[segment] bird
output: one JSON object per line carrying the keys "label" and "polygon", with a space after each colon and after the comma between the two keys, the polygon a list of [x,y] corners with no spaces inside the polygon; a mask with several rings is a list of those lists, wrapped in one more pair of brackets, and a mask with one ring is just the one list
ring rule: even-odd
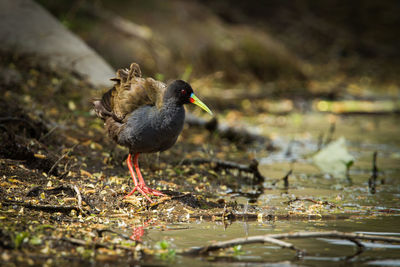
{"label": "bird", "polygon": [[[148,195],[163,196],[163,193],[147,186],[140,171],[138,160],[140,154],[162,152],[172,147],[176,142],[179,135],[183,129],[185,117],[184,105],[193,103],[212,115],[211,111],[194,93],[190,84],[182,80],[175,80],[167,85],[150,77],[143,78],[138,63],[132,63],[129,68],[117,70],[116,77],[111,79],[116,84],[103,94],[101,98],[92,101],[93,108],[97,116],[103,120],[108,136],[118,144],[129,149],[129,153],[126,160],[134,185],[133,190],[123,198],[130,196],[138,190],[150,203],[154,202]],[[135,170],[138,178],[136,179]]]}

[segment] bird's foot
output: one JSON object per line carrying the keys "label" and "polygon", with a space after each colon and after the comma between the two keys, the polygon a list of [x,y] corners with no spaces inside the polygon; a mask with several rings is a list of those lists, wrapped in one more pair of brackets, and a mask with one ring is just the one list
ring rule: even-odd
{"label": "bird's foot", "polygon": [[147,195],[150,194],[151,194],[155,196],[163,196],[164,194],[158,190],[152,189],[148,187],[144,184],[140,184],[136,186],[135,187],[129,194],[127,194],[124,198],[131,196],[136,190],[140,192],[150,203],[154,203],[154,201]]}
{"label": "bird's foot", "polygon": [[163,196],[165,195],[161,192],[157,190],[149,188],[148,186],[144,184],[142,185],[139,184],[139,187],[147,194],[151,194],[155,196]]}

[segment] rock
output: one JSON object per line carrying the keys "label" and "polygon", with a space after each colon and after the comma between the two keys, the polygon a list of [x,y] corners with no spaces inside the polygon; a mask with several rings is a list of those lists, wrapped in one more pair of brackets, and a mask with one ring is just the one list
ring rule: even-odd
{"label": "rock", "polygon": [[103,58],[67,29],[55,18],[38,4],[31,0],[0,0],[0,41],[3,51],[18,54],[29,54],[37,56],[40,61],[53,67],[77,73],[85,78],[95,86],[107,86],[111,85],[109,79],[114,76],[114,71]]}

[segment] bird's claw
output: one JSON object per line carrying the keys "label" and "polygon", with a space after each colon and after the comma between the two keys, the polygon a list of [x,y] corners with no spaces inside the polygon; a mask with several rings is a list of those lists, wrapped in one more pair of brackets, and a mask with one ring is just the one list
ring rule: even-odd
{"label": "bird's claw", "polygon": [[153,189],[150,188],[145,185],[140,186],[141,185],[139,185],[141,189],[147,194],[151,194],[155,196],[163,196],[165,195],[161,192],[157,190]]}
{"label": "bird's claw", "polygon": [[155,196],[163,196],[164,194],[158,190],[152,189],[148,187],[144,184],[145,185],[140,185],[135,186],[135,188],[128,194],[123,198],[125,198],[132,195],[136,190],[140,192],[150,203],[154,203],[154,201],[147,195],[150,194],[151,194]]}

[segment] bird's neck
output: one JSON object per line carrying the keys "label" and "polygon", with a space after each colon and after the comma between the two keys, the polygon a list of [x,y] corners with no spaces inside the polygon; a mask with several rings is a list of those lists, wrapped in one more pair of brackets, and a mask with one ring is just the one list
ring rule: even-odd
{"label": "bird's neck", "polygon": [[161,107],[159,115],[163,123],[170,123],[171,121],[178,120],[184,120],[184,116],[185,112],[183,105],[179,103],[174,99],[165,99],[162,107]]}

